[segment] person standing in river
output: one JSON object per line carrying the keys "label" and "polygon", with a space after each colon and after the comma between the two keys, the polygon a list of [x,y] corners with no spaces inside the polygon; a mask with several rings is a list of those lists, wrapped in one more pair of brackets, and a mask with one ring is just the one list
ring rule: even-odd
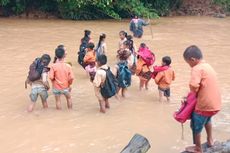
{"label": "person standing in river", "polygon": [[204,128],[205,128],[207,135],[207,145],[208,147],[212,147],[214,143],[213,141],[212,132],[213,132],[212,127],[212,117],[220,111],[221,107],[221,96],[219,87],[215,70],[207,63],[203,60],[203,56],[201,51],[197,46],[193,45],[187,48],[184,52],[183,56],[186,63],[188,63],[191,68],[191,78],[189,84],[190,89],[191,91],[196,93],[197,95],[197,102],[194,110],[191,116],[191,126],[193,135],[193,139],[195,146],[190,146],[186,148],[186,151],[191,152],[198,153],[202,153],[201,138],[201,133],[203,129]]}
{"label": "person standing in river", "polygon": [[143,26],[147,26],[149,23],[149,21],[147,22],[142,19],[140,19],[136,14],[135,17],[131,20],[130,25],[130,31],[133,32],[133,36],[137,38],[141,38],[143,34]]}

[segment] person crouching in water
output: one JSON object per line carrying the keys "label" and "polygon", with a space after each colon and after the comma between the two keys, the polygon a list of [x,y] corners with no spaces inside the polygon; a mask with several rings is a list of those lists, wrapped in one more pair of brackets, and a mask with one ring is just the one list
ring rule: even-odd
{"label": "person crouching in water", "polygon": [[175,73],[171,67],[170,66],[171,62],[171,58],[168,56],[166,56],[162,58],[162,66],[166,66],[168,67],[167,69],[157,73],[155,77],[155,82],[158,86],[159,94],[159,101],[161,102],[163,101],[163,97],[164,95],[167,99],[167,101],[170,101],[170,88],[171,82],[175,80]]}
{"label": "person crouching in water", "polygon": [[90,78],[91,83],[92,82],[96,73],[96,53],[94,49],[94,47],[95,47],[93,43],[89,43],[87,46],[87,50],[86,48],[87,51],[83,61],[84,61],[84,65],[86,65],[85,69],[87,73],[87,74]]}

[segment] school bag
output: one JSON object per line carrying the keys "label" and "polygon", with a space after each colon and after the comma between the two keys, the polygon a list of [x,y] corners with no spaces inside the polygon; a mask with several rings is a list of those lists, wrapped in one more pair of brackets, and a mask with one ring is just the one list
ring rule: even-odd
{"label": "school bag", "polygon": [[147,48],[140,48],[139,51],[138,55],[142,57],[142,58],[145,62],[147,66],[148,66],[152,65],[155,61],[155,56],[153,52],[152,54],[152,51]]}
{"label": "school bag", "polygon": [[184,101],[182,101],[180,109],[173,114],[174,119],[179,122],[181,123],[182,131],[182,141],[184,138],[184,131],[183,122],[184,124],[187,120],[191,119],[192,112],[194,111],[197,100],[197,94],[194,92],[189,92],[187,96]]}
{"label": "school bag", "polygon": [[84,69],[85,67],[84,62],[83,61],[86,54],[86,51],[85,50],[90,39],[82,39],[82,42],[79,48],[78,57],[78,62]]}
{"label": "school bag", "polygon": [[30,66],[29,68],[28,77],[26,78],[30,79],[28,80],[32,82],[40,79],[41,77],[41,75],[43,71],[44,66],[41,64],[41,60],[40,58],[36,58]]}
{"label": "school bag", "polygon": [[131,78],[132,74],[127,65],[127,62],[122,62],[118,63],[118,68],[117,77],[118,83],[118,87],[122,88],[126,88],[130,86],[131,84]]}
{"label": "school bag", "polygon": [[103,85],[101,85],[101,95],[105,98],[110,98],[116,94],[118,89],[118,83],[116,78],[111,71],[110,68],[106,69],[104,69],[100,68],[105,71],[106,71],[106,77],[105,81]]}
{"label": "school bag", "polygon": [[174,113],[174,119],[181,123],[183,123],[190,119],[191,117],[192,112],[194,111],[197,100],[196,93],[192,92],[190,92],[187,96],[185,100],[183,101],[182,102],[180,109]]}

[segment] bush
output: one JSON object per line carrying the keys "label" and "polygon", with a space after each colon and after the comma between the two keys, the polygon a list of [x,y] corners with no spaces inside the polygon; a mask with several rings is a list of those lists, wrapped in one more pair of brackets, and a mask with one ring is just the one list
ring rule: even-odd
{"label": "bush", "polygon": [[221,5],[225,10],[226,11],[230,12],[230,0],[213,0],[214,3],[218,5]]}
{"label": "bush", "polygon": [[182,3],[182,0],[148,0],[146,1],[147,5],[150,5],[155,11],[156,9],[157,14],[160,16],[165,16],[169,15],[170,11],[174,10],[179,8]]}

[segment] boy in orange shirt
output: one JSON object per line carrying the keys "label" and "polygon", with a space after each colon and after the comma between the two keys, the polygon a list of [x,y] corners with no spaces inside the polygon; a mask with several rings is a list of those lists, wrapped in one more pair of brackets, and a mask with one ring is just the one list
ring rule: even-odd
{"label": "boy in orange shirt", "polygon": [[51,66],[50,70],[49,77],[52,82],[53,90],[54,96],[55,94],[56,105],[56,109],[60,110],[61,108],[61,101],[60,96],[63,94],[65,97],[67,101],[67,105],[68,109],[72,109],[72,99],[70,94],[71,88],[72,87],[70,87],[74,79],[73,70],[72,72],[72,67],[68,64],[64,62],[65,56],[66,58],[66,53],[64,48],[60,48],[60,47],[55,50],[55,55],[57,59],[55,63]]}
{"label": "boy in orange shirt", "polygon": [[210,148],[213,144],[211,119],[213,115],[214,115],[220,110],[221,106],[221,97],[219,89],[217,82],[216,72],[214,70],[209,64],[202,60],[203,58],[202,52],[200,50],[197,46],[189,46],[184,52],[183,56],[185,60],[190,66],[192,68],[191,73],[191,78],[189,84],[191,92],[192,91],[197,93],[197,101],[194,112],[192,113],[191,120],[191,126],[193,134],[193,138],[195,146],[187,147],[186,150],[190,152],[202,153],[201,140],[201,134],[203,127],[205,127],[207,135],[207,144]]}
{"label": "boy in orange shirt", "polygon": [[171,82],[175,80],[175,74],[172,68],[170,67],[169,67],[171,63],[171,58],[168,56],[166,56],[162,58],[162,66],[168,66],[169,68],[165,70],[158,73],[157,74],[155,78],[155,82],[158,86],[159,94],[159,101],[162,101],[163,99],[163,94],[167,99],[167,101],[170,101],[170,86]]}

